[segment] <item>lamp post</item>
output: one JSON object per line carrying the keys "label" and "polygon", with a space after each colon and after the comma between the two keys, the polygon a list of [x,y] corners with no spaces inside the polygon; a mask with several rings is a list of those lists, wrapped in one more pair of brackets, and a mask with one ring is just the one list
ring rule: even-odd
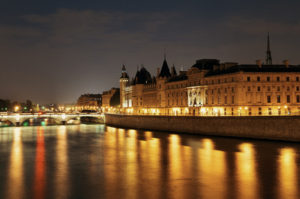
{"label": "lamp post", "polygon": [[14,108],[14,111],[17,112],[18,112],[20,108],[17,104]]}

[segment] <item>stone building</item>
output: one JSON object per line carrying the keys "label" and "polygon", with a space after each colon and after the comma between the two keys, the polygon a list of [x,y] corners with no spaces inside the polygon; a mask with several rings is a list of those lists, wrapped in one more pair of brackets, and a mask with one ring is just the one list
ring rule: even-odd
{"label": "stone building", "polygon": [[114,107],[119,107],[120,105],[120,89],[118,88],[113,88],[107,91],[104,91],[102,94],[102,109],[103,111],[107,111],[109,108]]}
{"label": "stone building", "polygon": [[120,90],[121,112],[125,113],[138,114],[177,115],[216,116],[235,116],[268,115],[300,115],[300,65],[292,65],[286,60],[281,64],[272,64],[272,60],[268,35],[267,54],[265,64],[259,60],[254,64],[222,63],[216,59],[199,59],[188,71],[180,71],[178,75],[174,66],[170,70],[165,58],[162,65],[155,78],[143,67],[137,71],[135,77],[130,81],[124,65],[122,69],[122,75],[120,79]]}
{"label": "stone building", "polygon": [[83,94],[78,98],[76,106],[81,110],[97,110],[100,106],[101,108],[102,102],[102,95],[100,94]]}

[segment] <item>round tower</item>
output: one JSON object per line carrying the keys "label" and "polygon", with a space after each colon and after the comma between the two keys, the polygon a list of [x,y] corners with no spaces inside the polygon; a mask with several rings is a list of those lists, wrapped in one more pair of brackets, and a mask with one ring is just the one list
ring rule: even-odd
{"label": "round tower", "polygon": [[122,74],[120,78],[120,102],[121,108],[129,107],[128,106],[128,104],[126,100],[126,91],[125,93],[126,86],[128,82],[129,79],[128,74],[127,74],[125,65],[123,65],[122,68]]}

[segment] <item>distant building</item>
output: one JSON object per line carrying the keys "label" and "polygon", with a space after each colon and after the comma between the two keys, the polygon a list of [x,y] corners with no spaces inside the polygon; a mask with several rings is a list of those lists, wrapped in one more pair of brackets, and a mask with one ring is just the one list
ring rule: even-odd
{"label": "distant building", "polygon": [[81,110],[96,110],[101,107],[102,103],[102,95],[100,94],[83,94],[78,98],[76,106]]}
{"label": "distant building", "polygon": [[113,88],[108,91],[104,91],[102,94],[102,108],[105,110],[111,107],[119,107],[120,105],[120,89],[118,88]]}
{"label": "distant building", "polygon": [[216,59],[199,59],[188,71],[181,71],[177,74],[174,65],[170,70],[165,58],[162,65],[155,78],[143,67],[137,72],[134,78],[130,80],[124,65],[122,68],[122,75],[120,79],[120,94],[121,112],[136,114],[179,115],[212,116],[271,115],[300,115],[300,65],[290,65],[286,59],[282,64],[272,64],[272,60],[268,35],[267,53],[265,65],[259,60],[254,64],[221,63]]}

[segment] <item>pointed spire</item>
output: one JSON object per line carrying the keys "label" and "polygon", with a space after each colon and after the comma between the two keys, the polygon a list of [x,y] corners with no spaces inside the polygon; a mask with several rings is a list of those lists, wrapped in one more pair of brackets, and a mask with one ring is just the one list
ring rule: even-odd
{"label": "pointed spire", "polygon": [[165,77],[169,78],[171,75],[168,65],[166,59],[163,61],[163,64],[161,68],[161,70],[159,76],[160,77]]}
{"label": "pointed spire", "polygon": [[126,72],[126,68],[124,64],[122,66],[122,72]]}
{"label": "pointed spire", "polygon": [[173,66],[171,68],[171,76],[176,76],[177,74],[176,69],[174,63]]}
{"label": "pointed spire", "polygon": [[122,66],[122,73],[121,78],[127,78],[128,80],[129,77],[126,71],[126,68],[124,64]]}
{"label": "pointed spire", "polygon": [[166,60],[166,48],[164,48],[164,60]]}
{"label": "pointed spire", "polygon": [[267,40],[267,44],[266,59],[266,65],[272,65],[272,59],[270,47],[270,40],[269,31],[268,33]]}

